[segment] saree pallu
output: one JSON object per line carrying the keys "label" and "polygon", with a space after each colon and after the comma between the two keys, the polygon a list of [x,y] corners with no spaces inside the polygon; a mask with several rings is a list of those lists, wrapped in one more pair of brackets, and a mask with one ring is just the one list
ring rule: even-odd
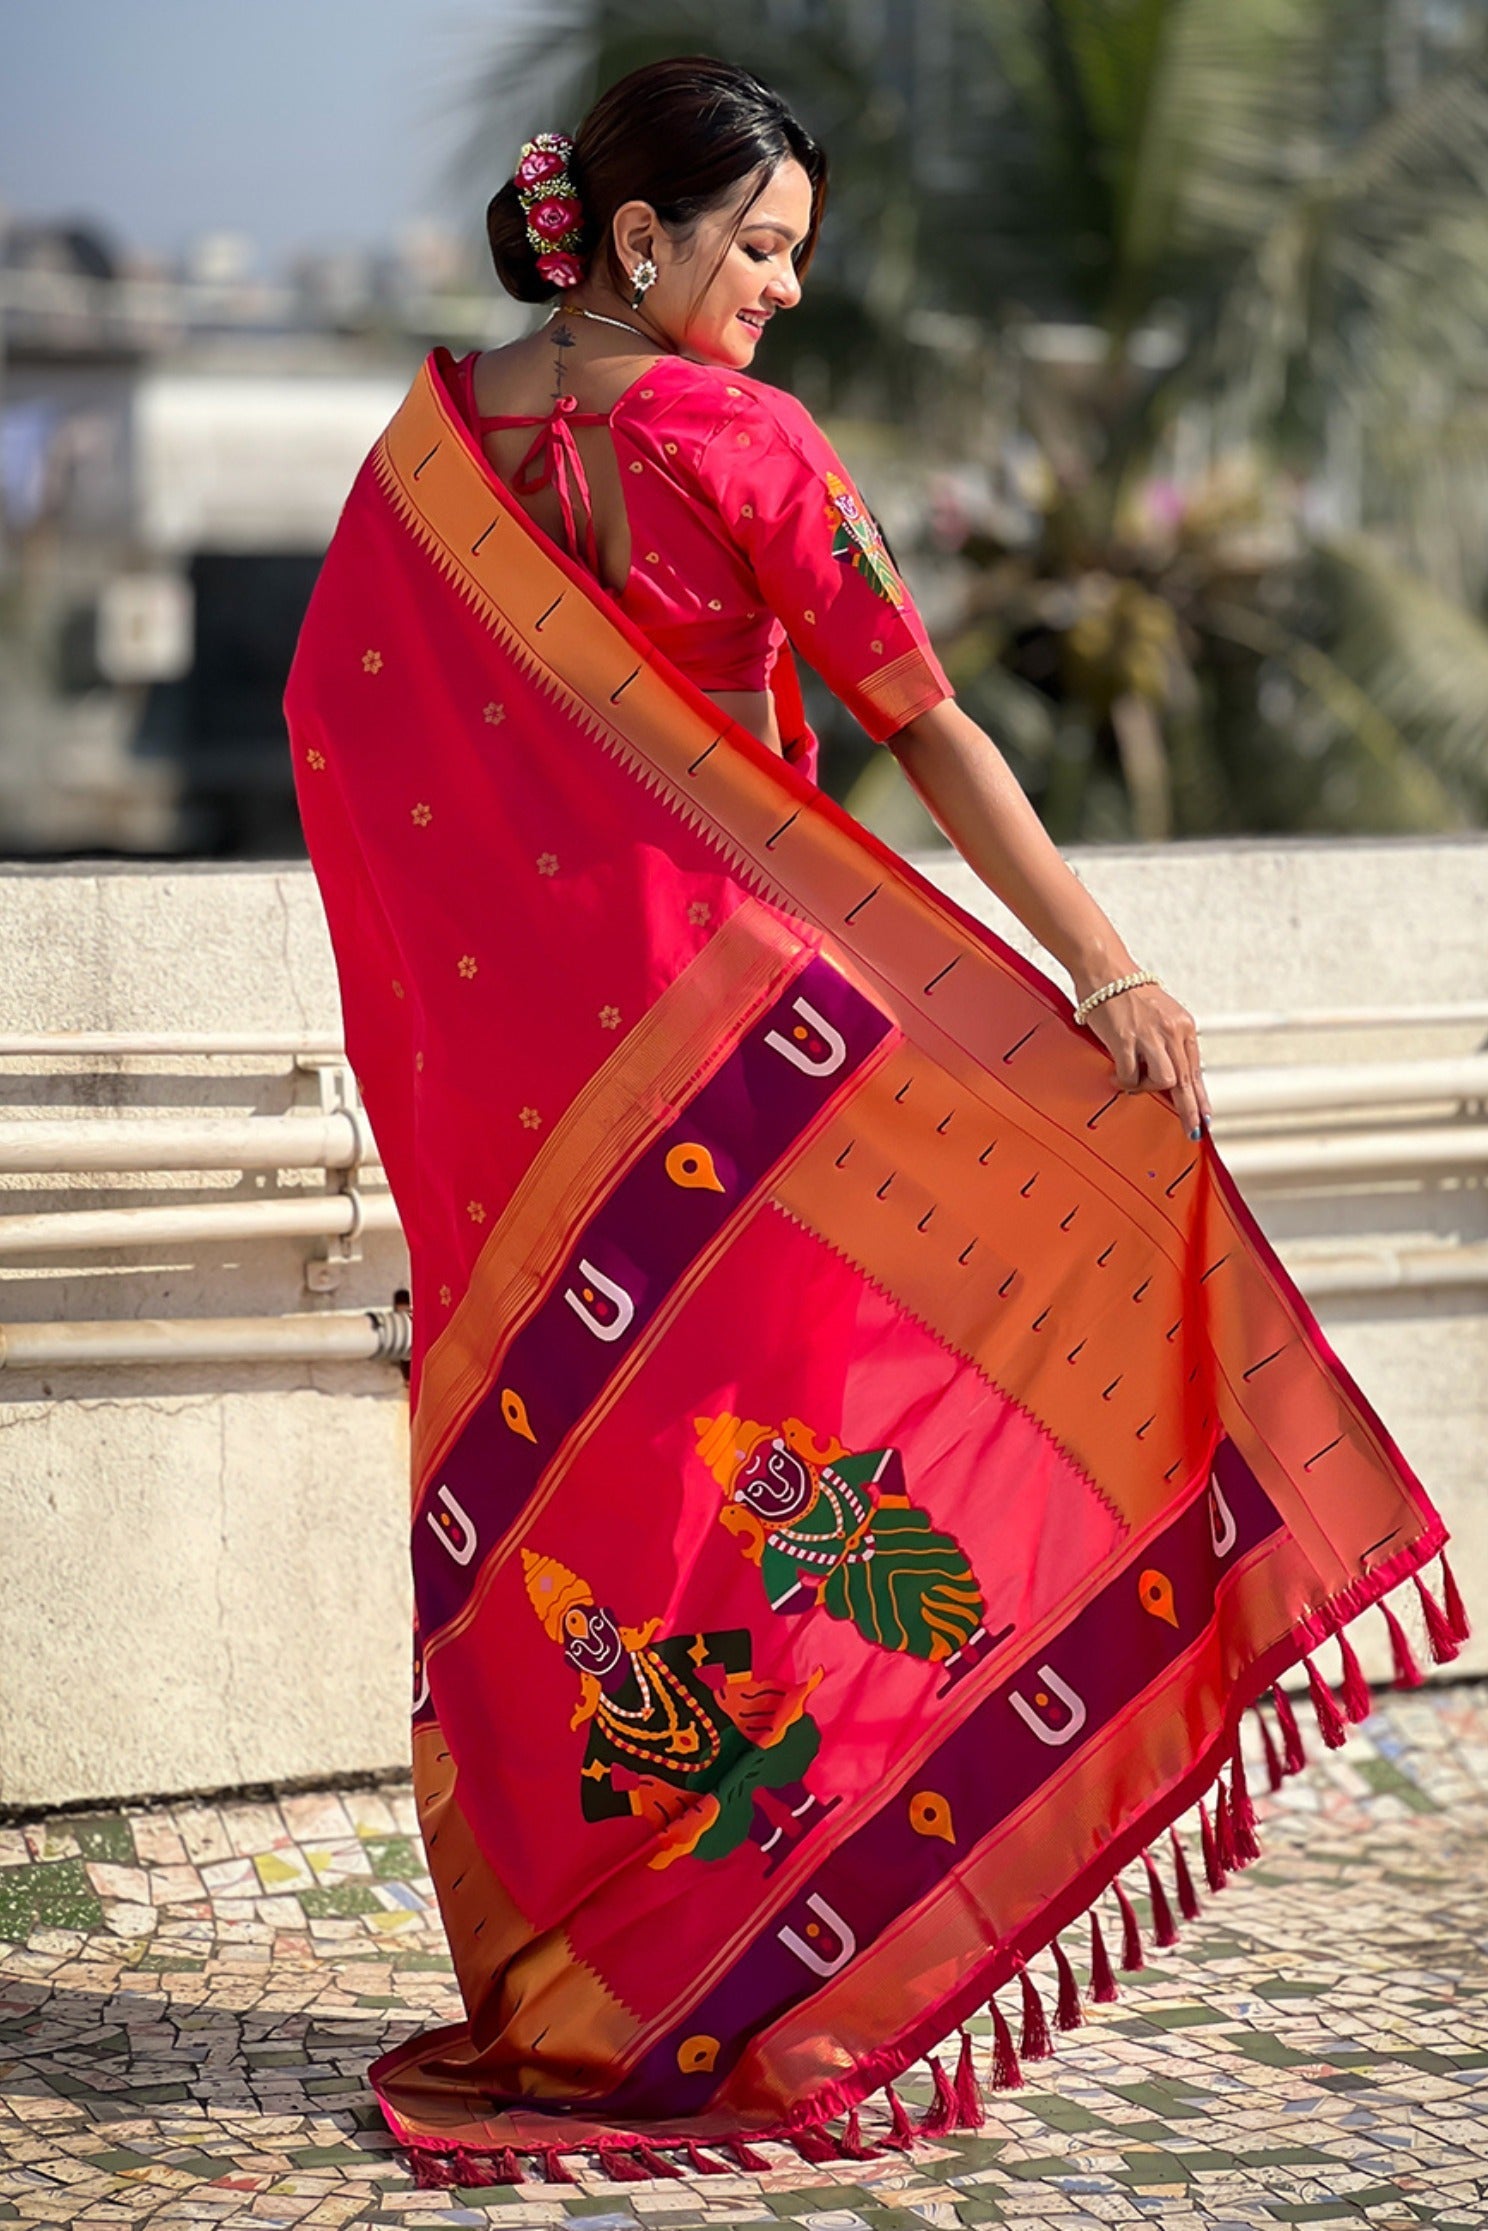
{"label": "saree pallu", "polygon": [[[1090,1911],[1096,1997],[1110,1995],[1095,1901],[1115,1891],[1128,1966],[1140,1961],[1134,1873],[1160,1942],[1195,1898],[1180,1845],[1154,1841],[1199,1800],[1210,1884],[1256,1850],[1240,1718],[1284,1672],[1441,1549],[1443,1524],[1250,1216],[1210,1139],[1192,1144],[1165,1099],[1116,1090],[1110,1061],[1052,983],[947,900],[670,668],[505,494],[463,421],[436,350],[357,479],[314,595],[285,698],[305,832],[330,922],[352,1059],[412,1254],[414,1786],[467,2018],[387,2053],[371,2074],[391,2126],[435,2178],[502,2177],[588,2149],[622,2175],[665,2167],[663,2150],[783,2135],[814,2160],[862,2146],[858,2106],[885,2085],[886,2143],[908,2142],[893,2078],[962,2029],[954,2081],[938,2061],[927,2129],[981,2119],[964,2022],[991,2005],[997,2082],[1016,2081],[1017,2050],[994,1991],[1013,1981],[1029,2050],[1044,2049],[1034,1955],[1053,1952],[1062,2025],[1079,2020],[1079,1990],[1057,1932]],[[1324,1741],[1369,1705],[1346,1642],[1340,1697],[1307,1661]],[[1301,1736],[1280,1692],[1260,1731],[1276,1774],[1301,1763]],[[1445,1603],[1421,1589],[1434,1654],[1450,1657],[1466,1626],[1448,1574]]]}

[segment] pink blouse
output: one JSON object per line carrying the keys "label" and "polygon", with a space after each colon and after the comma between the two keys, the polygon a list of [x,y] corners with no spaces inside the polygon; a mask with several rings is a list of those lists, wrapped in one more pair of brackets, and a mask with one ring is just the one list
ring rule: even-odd
{"label": "pink blouse", "polygon": [[606,413],[580,413],[566,395],[543,417],[479,416],[474,406],[474,353],[458,361],[460,391],[472,430],[532,426],[535,438],[511,482],[519,496],[551,483],[558,497],[569,554],[598,574],[585,474],[571,428],[607,423],[622,473],[631,535],[631,568],[616,602],[666,657],[705,691],[764,690],[786,636],[876,742],[885,742],[917,715],[953,695],[918,613],[839,458],[798,401],[765,383],[676,356],[658,357]]}

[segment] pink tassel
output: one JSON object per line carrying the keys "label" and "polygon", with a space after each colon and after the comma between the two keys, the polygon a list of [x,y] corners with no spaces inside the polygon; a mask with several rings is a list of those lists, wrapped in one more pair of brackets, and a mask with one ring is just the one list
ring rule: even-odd
{"label": "pink tassel", "polygon": [[1419,1573],[1413,1576],[1414,1584],[1423,1613],[1428,1641],[1433,1662],[1439,1664],[1451,1662],[1459,1653],[1461,1646],[1444,1611],[1426,1587]]}
{"label": "pink tassel", "polygon": [[599,2140],[595,2148],[602,2169],[613,2181],[649,2181],[652,2173],[641,2164],[632,2150],[620,2145]]}
{"label": "pink tassel", "polygon": [[640,2139],[636,2145],[636,2152],[648,2176],[655,2178],[680,2179],[685,2174],[677,2165],[669,2161],[648,2142]]}
{"label": "pink tassel", "polygon": [[1150,1852],[1144,1851],[1141,1856],[1147,1878],[1155,1943],[1162,1949],[1178,1943],[1178,1935],[1165,1889]]}
{"label": "pink tassel", "polygon": [[1471,1636],[1471,1626],[1459,1588],[1444,1551],[1440,1559],[1445,1613],[1455,1640],[1464,1644]]}
{"label": "pink tassel", "polygon": [[1340,1749],[1346,1740],[1347,1728],[1338,1704],[1310,1658],[1304,1658],[1312,1701],[1319,1730],[1326,1747],[1330,1749]]}
{"label": "pink tassel", "polygon": [[824,2125],[806,2127],[789,2134],[789,2141],[803,2160],[814,2165],[835,2162],[842,2158],[837,2145]]}
{"label": "pink tassel", "polygon": [[1339,1694],[1345,1718],[1351,1723],[1358,1724],[1370,1716],[1372,1704],[1369,1688],[1357,1656],[1346,1634],[1341,1630],[1337,1637],[1341,1654],[1342,1680]]}
{"label": "pink tassel", "polygon": [[907,2152],[912,2149],[916,2133],[901,2099],[890,2083],[884,2087],[892,2118],[891,2131],[882,2143],[892,2149]]}
{"label": "pink tassel", "polygon": [[741,2138],[731,2138],[721,2142],[721,2150],[731,2153],[740,2169],[749,2173],[764,2173],[770,2171],[772,2165],[769,2160],[750,2147]]}
{"label": "pink tassel", "polygon": [[1170,1831],[1170,1842],[1173,1856],[1179,1909],[1185,1920],[1198,1919],[1200,1908],[1185,1852],[1176,1830]]}
{"label": "pink tassel", "polygon": [[840,2142],[843,2156],[850,2160],[859,2161],[878,2159],[878,2148],[864,2143],[862,2134],[859,2109],[855,2106],[849,2113],[843,2135]]}
{"label": "pink tassel", "polygon": [[423,2148],[412,2149],[410,2156],[415,2186],[420,2189],[448,2188],[456,2185],[459,2179],[452,2162]]}
{"label": "pink tassel", "polygon": [[1269,1723],[1258,1705],[1252,1708],[1260,1730],[1266,1766],[1268,1788],[1273,1794],[1281,1788],[1284,1777],[1282,1761]]}
{"label": "pink tassel", "polygon": [[1019,2049],[1022,2060],[1039,2060],[1052,2057],[1053,2049],[1042,1999],[1032,1978],[1025,1967],[1020,1965],[1019,1973],[1022,2021]]}
{"label": "pink tassel", "polygon": [[1122,1921],[1122,1950],[1120,1964],[1123,1972],[1135,1972],[1144,1969],[1145,1963],[1136,1912],[1119,1879],[1114,1879],[1111,1886],[1117,1901]]}
{"label": "pink tassel", "polygon": [[1401,1688],[1413,1688],[1421,1685],[1425,1677],[1415,1657],[1409,1640],[1397,1616],[1388,1604],[1381,1602],[1379,1607],[1386,1621],[1391,1646],[1394,1682]]}
{"label": "pink tassel", "polygon": [[1057,2028],[1064,2033],[1081,2027],[1083,2018],[1078,1987],[1072,1966],[1057,1936],[1051,1947],[1055,1961],[1058,1980],[1058,1994],[1055,2020]]}
{"label": "pink tassel", "polygon": [[969,2032],[963,2029],[954,2087],[957,2112],[957,2127],[962,2130],[976,2130],[982,2127],[985,2119],[980,2091],[977,2081]]}
{"label": "pink tassel", "polygon": [[1022,2088],[1023,2076],[1009,2026],[994,1997],[989,2003],[994,2029],[994,2051],[991,2082],[993,2090],[1009,2090]]}
{"label": "pink tassel", "polygon": [[1289,1776],[1300,1771],[1307,1761],[1299,1728],[1290,1699],[1278,1684],[1272,1688],[1272,1699],[1282,1737],[1284,1773]]}
{"label": "pink tassel", "polygon": [[1092,1907],[1090,1916],[1091,1926],[1091,1997],[1094,2003],[1105,2004],[1116,2002],[1118,1995],[1117,1988],[1101,1929],[1097,1912]]}
{"label": "pink tassel", "polygon": [[1230,1807],[1234,1843],[1239,1866],[1248,1866],[1260,1858],[1261,1853],[1256,1830],[1256,1815],[1250,1795],[1239,1734],[1232,1758],[1230,1794]]}
{"label": "pink tassel", "polygon": [[952,2131],[956,2128],[957,2106],[955,2094],[939,2059],[934,2054],[926,2056],[934,2080],[934,2097],[919,2121],[918,2130],[925,2135],[942,2135]]}
{"label": "pink tassel", "polygon": [[541,2149],[543,2161],[543,2181],[547,2183],[576,2184],[578,2180],[567,2167],[562,2157],[562,2150],[555,2146],[546,2146]]}
{"label": "pink tassel", "polygon": [[682,2142],[692,2168],[695,2173],[702,2175],[729,2174],[728,2165],[708,2154],[694,2141],[687,2139]]}
{"label": "pink tassel", "polygon": [[1214,1822],[1216,1853],[1221,1870],[1227,1875],[1238,1870],[1240,1863],[1234,1835],[1234,1824],[1227,1790],[1222,1778],[1216,1782]]}
{"label": "pink tassel", "polygon": [[[498,2185],[514,2185],[524,2181],[524,2173],[516,2152],[510,2146],[500,2148],[491,2160],[489,2176],[468,2178],[462,2176],[462,2183]],[[467,2157],[473,2167],[473,2159]]]}
{"label": "pink tassel", "polygon": [[1200,1799],[1199,1811],[1202,1851],[1207,1885],[1211,1893],[1218,1893],[1226,1887],[1225,1872],[1220,1862],[1216,1840],[1207,1810]]}

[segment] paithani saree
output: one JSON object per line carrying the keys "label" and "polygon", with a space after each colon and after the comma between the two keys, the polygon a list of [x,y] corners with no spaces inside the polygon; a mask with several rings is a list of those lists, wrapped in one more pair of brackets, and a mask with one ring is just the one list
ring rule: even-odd
{"label": "paithani saree", "polygon": [[[1018,2045],[994,1993],[1008,1984],[1026,2050],[1044,2049],[1043,1992],[1075,2023],[1087,1940],[1094,1997],[1111,1995],[1101,1900],[1134,1966],[1143,1924],[1168,1942],[1172,1907],[1256,1852],[1241,1716],[1277,1774],[1301,1763],[1301,1733],[1277,1679],[1305,1661],[1324,1742],[1369,1706],[1343,1627],[1441,1550],[1442,1521],[1265,1240],[1209,1137],[1192,1144],[1166,1099],[1116,1090],[1111,1062],[1058,989],[694,689],[508,497],[454,404],[445,352],[433,352],[355,483],[312,600],[285,699],[304,826],[336,950],[347,1044],[412,1254],[413,1767],[420,1821],[467,2018],[399,2045],[371,2070],[388,2122],[432,2180],[561,2175],[566,2152],[633,2176],[777,2137],[816,2160],[914,2136],[893,2080],[931,2055],[931,2131],[979,2120],[982,2082],[964,2024],[991,2007],[997,2084],[1018,2081]],[[1434,1655],[1451,1656],[1466,1626],[1448,1573],[1443,1602],[1416,1581]],[[1205,1801],[1191,1868],[1168,1828]],[[1308,1654],[1335,1635],[1344,1645],[1337,1691]]]}

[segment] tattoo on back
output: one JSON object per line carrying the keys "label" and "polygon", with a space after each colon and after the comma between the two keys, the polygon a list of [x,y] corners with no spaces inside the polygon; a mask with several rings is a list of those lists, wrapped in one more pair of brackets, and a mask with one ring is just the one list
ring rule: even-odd
{"label": "tattoo on back", "polygon": [[576,345],[575,337],[566,323],[561,320],[555,325],[553,337],[555,350],[554,369],[554,395],[559,397],[565,390],[565,372],[563,352]]}

